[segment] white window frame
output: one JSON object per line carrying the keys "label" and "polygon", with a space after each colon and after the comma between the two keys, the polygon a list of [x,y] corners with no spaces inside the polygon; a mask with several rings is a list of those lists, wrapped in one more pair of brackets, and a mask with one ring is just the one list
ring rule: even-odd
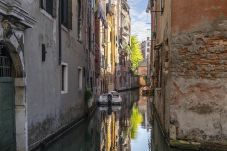
{"label": "white window frame", "polygon": [[[77,69],[78,75],[78,90],[81,91],[83,90],[83,67],[78,67],[78,71]],[[81,73],[79,75],[79,71],[80,69]]]}
{"label": "white window frame", "polygon": [[[62,64],[61,62],[61,94],[65,94],[68,93],[68,64],[63,62]],[[63,70],[62,72],[63,66],[65,66],[64,77],[64,83],[63,82],[62,80],[63,76],[62,78],[63,74],[62,75]],[[62,89],[62,85],[64,84],[64,89],[63,91]]]}

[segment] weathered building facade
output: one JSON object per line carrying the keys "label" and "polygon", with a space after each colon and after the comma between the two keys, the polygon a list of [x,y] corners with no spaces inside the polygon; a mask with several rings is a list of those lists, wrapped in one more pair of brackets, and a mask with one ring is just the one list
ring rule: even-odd
{"label": "weathered building facade", "polygon": [[119,54],[119,61],[117,73],[117,82],[118,86],[117,89],[120,90],[129,89],[130,87],[130,81],[131,75],[129,71],[130,71],[130,65],[131,67],[130,60],[130,49],[129,51],[131,36],[131,27],[130,8],[127,0],[119,0],[120,7],[119,10],[120,12],[118,20],[119,24],[118,31],[119,29],[118,36],[118,42],[119,50],[118,48]]}
{"label": "weathered building facade", "polygon": [[227,136],[226,114],[227,100],[226,60],[227,42],[227,1],[199,0],[151,0],[152,30],[152,40],[151,63],[153,79],[153,86],[155,91],[154,102],[156,109],[157,117],[159,117],[162,127],[171,145],[176,146],[184,145],[199,148],[208,148],[223,149],[226,144]]}
{"label": "weathered building facade", "polygon": [[131,27],[129,7],[127,0],[111,0],[113,1],[105,0],[96,0],[96,7],[97,8],[96,15],[96,24],[95,30],[97,34],[95,34],[96,56],[95,62],[96,64],[96,80],[98,85],[97,90],[98,94],[112,90],[124,90],[129,89],[133,87],[138,87],[138,77],[133,77],[130,71],[130,47]]}
{"label": "weathered building facade", "polygon": [[143,56],[143,57],[145,60],[150,59],[150,48],[151,42],[150,37],[147,37],[147,39],[143,41],[142,41],[141,45],[141,49]]}
{"label": "weathered building facade", "polygon": [[[0,140],[0,146],[1,150],[14,150],[21,151],[30,150],[41,144],[43,141],[71,123],[77,121],[85,115],[86,104],[84,100],[84,92],[86,88],[91,88],[94,83],[92,79],[94,76],[94,60],[94,46],[91,42],[94,38],[94,32],[92,14],[93,1],[75,0],[54,1],[42,0],[38,1],[6,0],[0,0],[0,12],[1,24],[0,28],[1,46],[0,57],[1,61],[0,68],[1,73],[0,78],[0,100],[1,104],[0,113],[1,117],[0,122],[1,127],[0,136],[6,138]],[[8,122],[4,122],[7,117]]]}
{"label": "weathered building facade", "polygon": [[[142,61],[146,63],[147,71],[150,71],[150,65],[149,67],[150,63],[150,59],[151,45],[151,41],[150,37],[147,37],[147,39],[143,41],[142,40],[141,47],[141,51],[143,55],[144,60]],[[148,73],[145,75],[150,76],[150,72],[146,72]]]}
{"label": "weathered building facade", "polygon": [[106,10],[106,0],[96,0],[96,3],[95,3],[97,10],[96,8],[95,17],[95,50],[96,54],[95,61],[95,68],[97,88],[97,94],[100,94],[106,91],[107,89],[106,68],[107,66],[106,48],[107,40],[107,33],[106,35],[108,24],[107,25]]}

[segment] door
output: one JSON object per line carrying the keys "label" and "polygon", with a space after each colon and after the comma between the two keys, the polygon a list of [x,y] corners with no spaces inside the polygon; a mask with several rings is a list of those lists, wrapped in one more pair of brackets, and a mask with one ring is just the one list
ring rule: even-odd
{"label": "door", "polygon": [[6,49],[2,48],[0,50],[0,150],[3,151],[15,151],[16,142],[15,139],[15,107],[14,98],[15,100],[14,91],[14,79],[12,76],[12,64],[10,59],[6,53]]}

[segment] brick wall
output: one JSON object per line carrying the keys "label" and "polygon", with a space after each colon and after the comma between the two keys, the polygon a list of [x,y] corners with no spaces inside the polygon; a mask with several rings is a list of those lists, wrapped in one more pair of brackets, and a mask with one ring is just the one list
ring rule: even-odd
{"label": "brick wall", "polygon": [[168,94],[166,98],[170,103],[170,137],[173,139],[179,139],[204,143],[202,142],[225,143],[227,139],[227,94],[227,33],[226,35],[227,27],[227,20],[223,19],[219,19],[198,27],[196,31],[177,33],[179,34],[174,34],[171,40],[170,67],[170,78],[167,87],[170,93]]}

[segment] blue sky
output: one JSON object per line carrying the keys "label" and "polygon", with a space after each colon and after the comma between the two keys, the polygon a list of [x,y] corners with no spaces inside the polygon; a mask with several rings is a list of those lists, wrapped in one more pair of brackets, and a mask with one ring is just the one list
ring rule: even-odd
{"label": "blue sky", "polygon": [[131,16],[132,22],[131,20],[132,28],[132,35],[137,35],[137,36],[140,41],[145,40],[148,35],[150,38],[150,30],[147,30],[151,28],[149,22],[150,24],[150,14],[147,14],[146,11],[147,6],[148,2],[148,0],[129,0],[129,4],[131,9],[130,12],[131,12]]}

